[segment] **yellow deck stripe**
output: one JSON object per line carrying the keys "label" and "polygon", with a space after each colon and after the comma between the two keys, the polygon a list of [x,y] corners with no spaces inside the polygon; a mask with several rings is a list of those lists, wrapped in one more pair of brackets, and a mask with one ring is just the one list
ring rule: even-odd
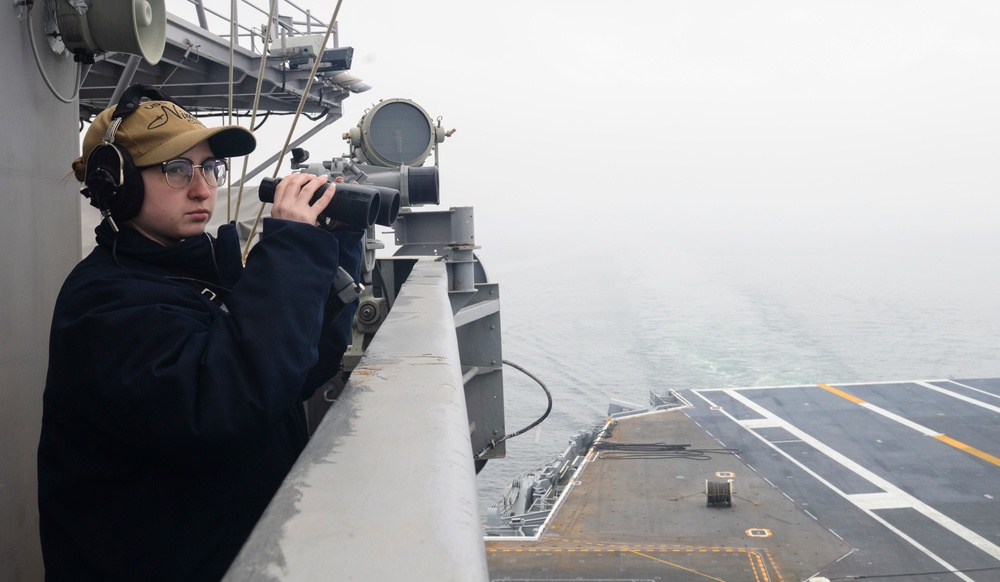
{"label": "yellow deck stripe", "polygon": [[818,384],[818,386],[830,392],[848,400],[857,404],[865,404],[865,401],[857,397],[825,384]]}
{"label": "yellow deck stripe", "polygon": [[764,564],[763,560],[759,553],[751,551],[747,554],[751,564],[751,567],[757,582],[770,582],[766,567]]}
{"label": "yellow deck stripe", "polygon": [[979,458],[989,462],[1000,467],[1000,458],[989,454],[942,434],[934,437],[938,440],[958,449],[959,449]]}
{"label": "yellow deck stripe", "polygon": [[629,550],[630,553],[656,561],[699,576],[718,582],[726,582],[726,581],[692,569],[664,560],[633,550]]}
{"label": "yellow deck stripe", "polygon": [[[937,435],[931,435],[936,439],[942,442],[995,465],[1000,467],[1000,458],[970,446],[957,440],[942,434]],[[821,388],[857,404],[862,405],[867,404],[867,402],[857,397],[825,384],[817,384]]]}

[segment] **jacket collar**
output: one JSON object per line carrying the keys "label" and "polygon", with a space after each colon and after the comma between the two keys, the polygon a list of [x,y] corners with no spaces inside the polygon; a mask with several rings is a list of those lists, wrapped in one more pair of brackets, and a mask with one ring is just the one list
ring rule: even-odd
{"label": "jacket collar", "polygon": [[231,224],[220,227],[218,240],[207,233],[200,236],[189,238],[170,246],[161,245],[129,227],[123,227],[116,233],[105,220],[95,230],[98,245],[108,250],[119,265],[125,268],[157,267],[175,275],[181,275],[231,285],[238,279],[242,267],[235,227]]}

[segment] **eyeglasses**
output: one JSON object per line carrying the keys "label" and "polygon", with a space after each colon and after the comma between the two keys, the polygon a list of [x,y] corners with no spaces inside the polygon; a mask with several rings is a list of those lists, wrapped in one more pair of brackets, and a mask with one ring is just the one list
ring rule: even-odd
{"label": "eyeglasses", "polygon": [[223,159],[208,159],[198,166],[190,160],[185,158],[178,158],[161,163],[161,169],[165,176],[168,185],[175,189],[187,188],[192,182],[195,168],[200,168],[204,178],[209,187],[217,188],[224,185],[227,173],[227,162]]}

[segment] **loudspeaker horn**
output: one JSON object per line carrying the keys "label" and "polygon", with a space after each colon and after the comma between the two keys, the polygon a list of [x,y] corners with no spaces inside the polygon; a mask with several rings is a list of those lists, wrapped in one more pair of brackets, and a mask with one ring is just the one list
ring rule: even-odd
{"label": "loudspeaker horn", "polygon": [[67,0],[58,0],[57,18],[60,33],[67,48],[75,53],[81,49],[90,55],[99,52],[119,52],[140,55],[151,64],[158,63],[163,54],[166,41],[166,21],[165,0],[104,0],[92,3],[74,2]]}

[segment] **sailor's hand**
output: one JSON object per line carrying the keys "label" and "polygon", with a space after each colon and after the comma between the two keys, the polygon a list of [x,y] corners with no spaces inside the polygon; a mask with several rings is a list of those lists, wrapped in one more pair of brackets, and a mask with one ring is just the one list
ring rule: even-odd
{"label": "sailor's hand", "polygon": [[285,177],[278,183],[275,191],[273,205],[271,209],[271,217],[314,225],[319,224],[318,220],[320,214],[327,206],[334,195],[335,186],[331,185],[314,204],[309,203],[317,190],[328,182],[327,177],[303,173],[296,173]]}
{"label": "sailor's hand", "polygon": [[[321,218],[321,226],[332,227],[344,227],[349,226],[348,223],[343,222],[339,220],[327,219],[327,222],[324,226],[323,222],[323,218]],[[344,183],[345,181],[341,175],[333,179],[333,183]],[[352,184],[358,184],[358,181],[353,181]]]}

